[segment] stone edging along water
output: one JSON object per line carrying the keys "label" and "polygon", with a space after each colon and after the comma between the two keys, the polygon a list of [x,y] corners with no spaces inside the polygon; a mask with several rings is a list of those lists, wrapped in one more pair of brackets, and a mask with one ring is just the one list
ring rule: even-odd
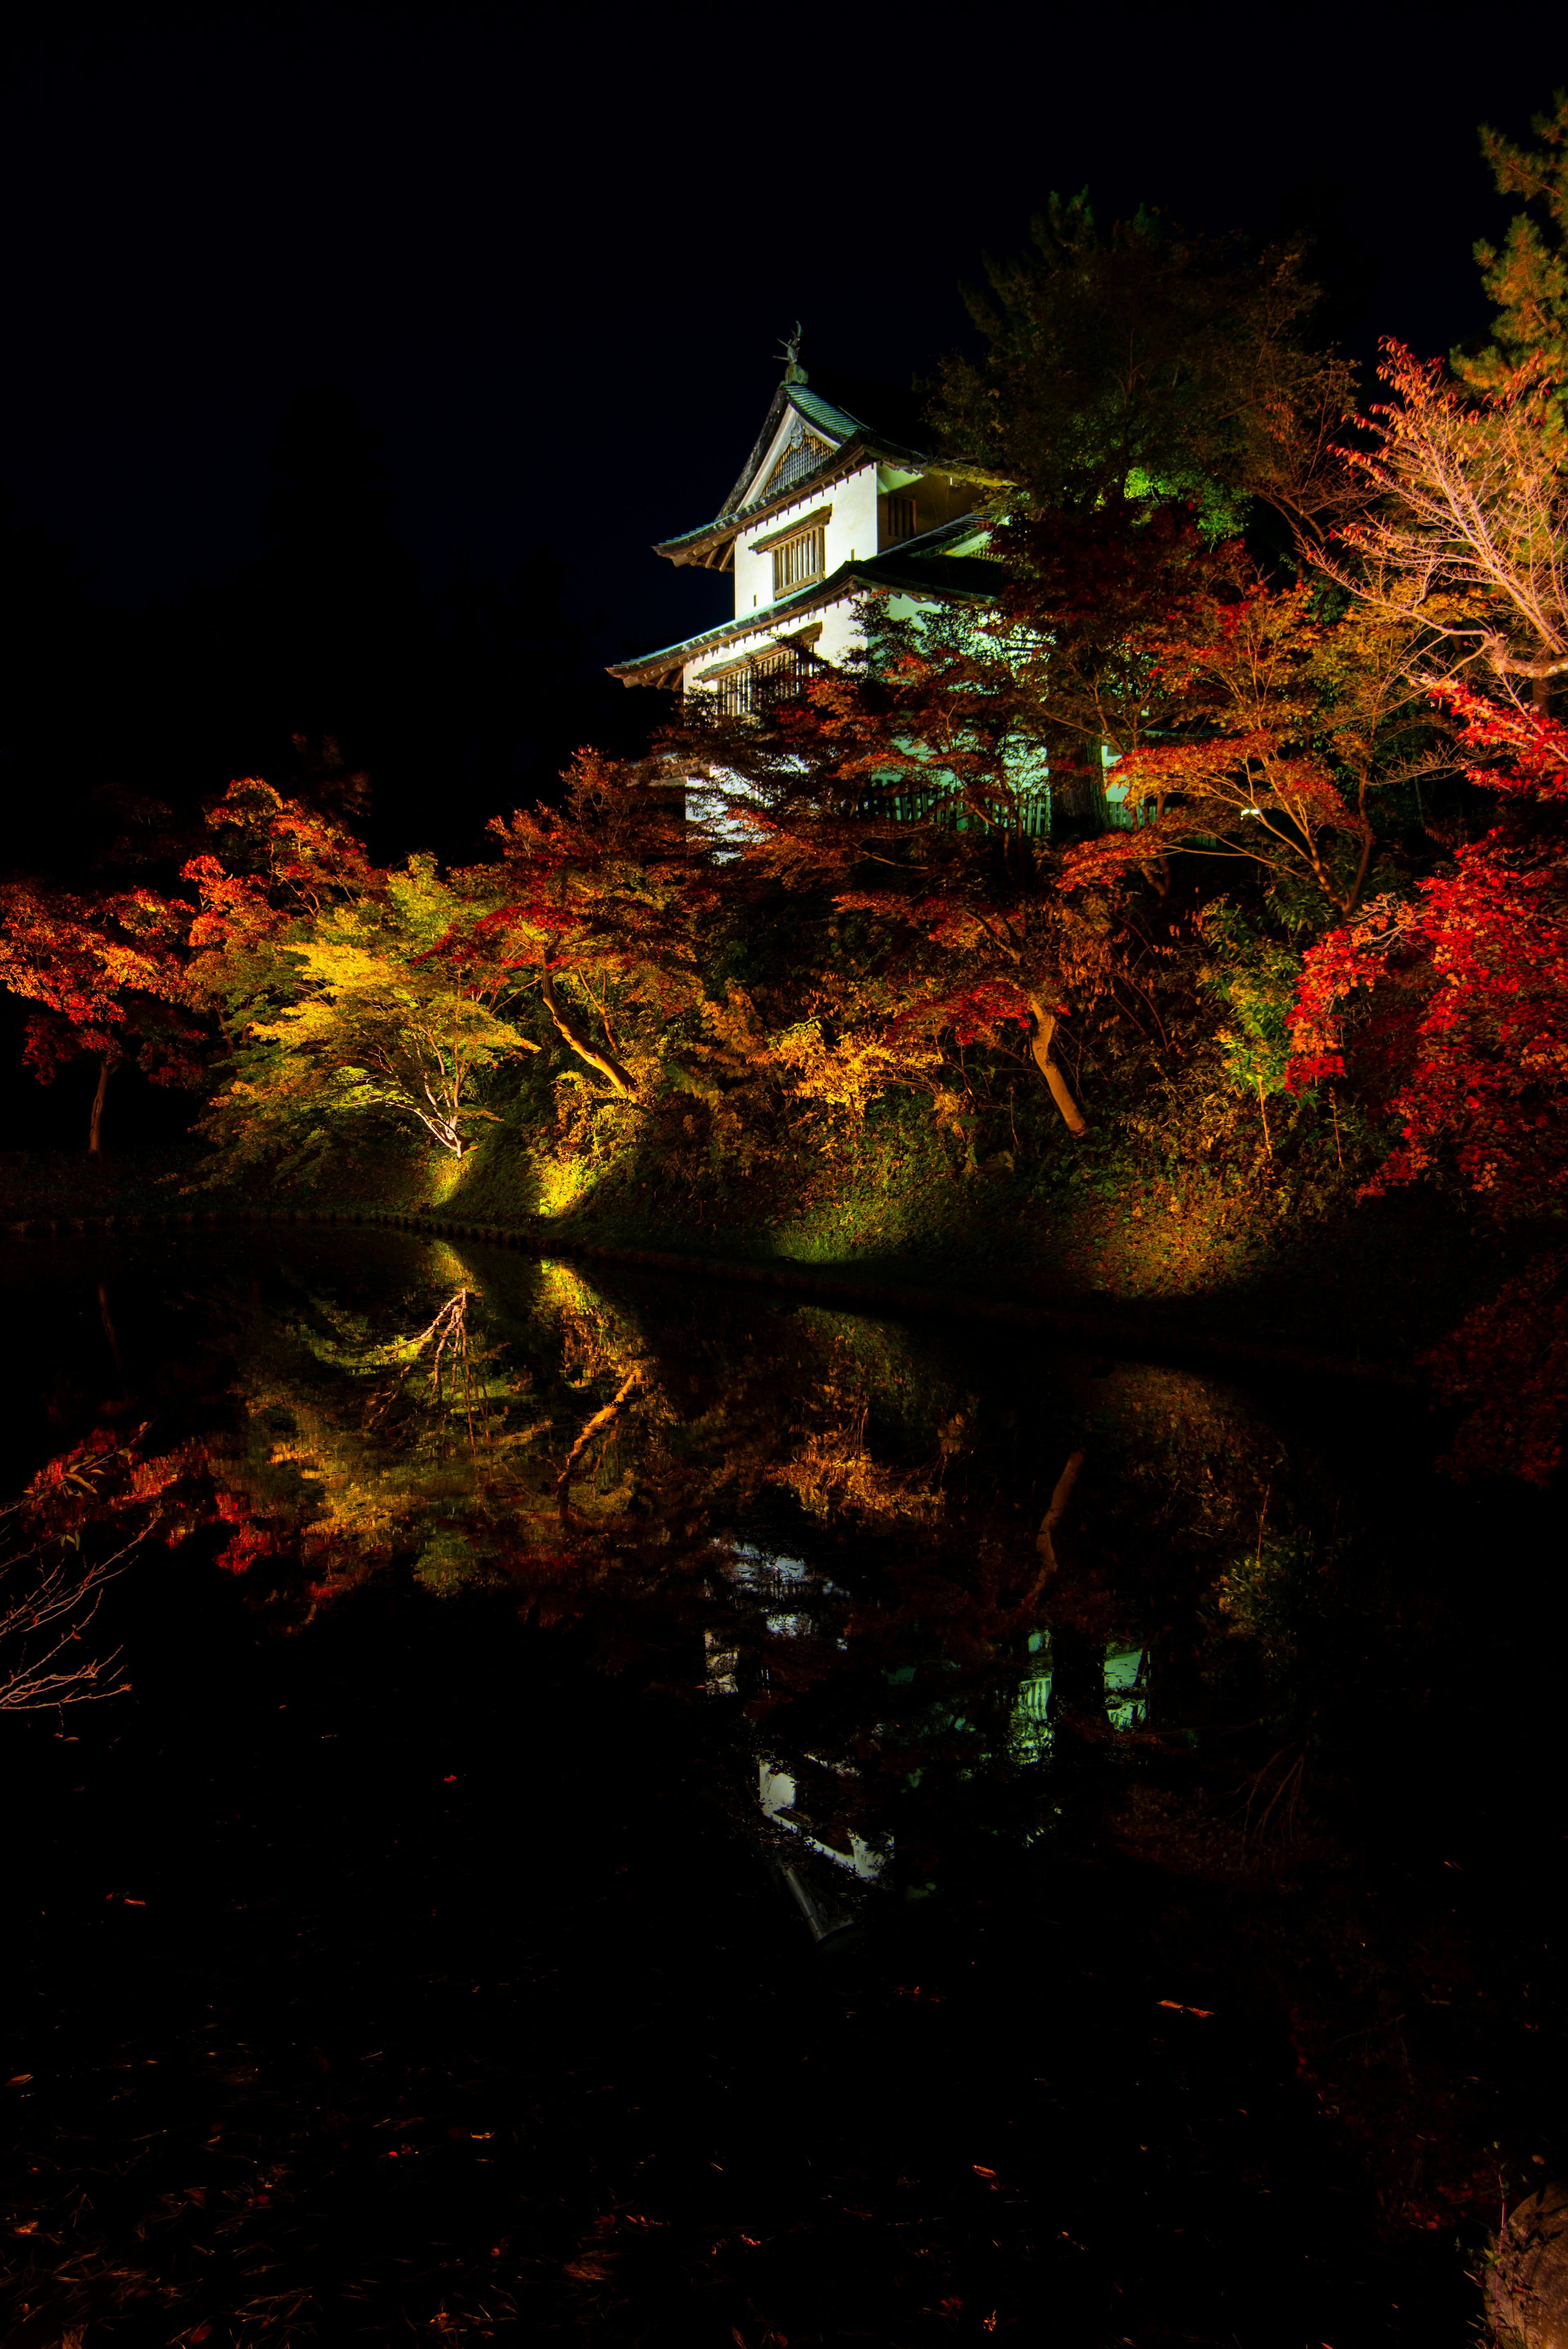
{"label": "stone edging along water", "polygon": [[1408,1368],[1113,1310],[954,1293],[900,1283],[861,1280],[788,1259],[757,1260],[687,1255],[599,1242],[508,1226],[375,1209],[338,1210],[308,1208],[114,1215],[25,1219],[8,1225],[12,1239],[122,1232],[184,1231],[237,1225],[385,1227],[524,1250],[540,1257],[584,1258],[634,1269],[811,1298],[847,1307],[937,1316],[1038,1330],[1098,1354],[1124,1359],[1253,1366],[1410,1389],[1422,1383]]}

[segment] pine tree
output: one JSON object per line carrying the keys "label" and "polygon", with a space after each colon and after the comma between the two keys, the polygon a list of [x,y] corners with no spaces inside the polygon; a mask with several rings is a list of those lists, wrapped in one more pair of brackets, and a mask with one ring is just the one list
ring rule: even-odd
{"label": "pine tree", "polygon": [[1473,388],[1486,392],[1500,388],[1523,366],[1537,359],[1559,387],[1555,409],[1560,428],[1568,424],[1563,388],[1568,381],[1568,90],[1557,91],[1553,113],[1533,116],[1532,127],[1542,144],[1532,149],[1516,145],[1489,125],[1480,127],[1481,147],[1500,193],[1521,196],[1545,217],[1524,211],[1514,216],[1501,249],[1481,240],[1474,248],[1487,292],[1499,305],[1491,342],[1478,352],[1453,354],[1454,369]]}

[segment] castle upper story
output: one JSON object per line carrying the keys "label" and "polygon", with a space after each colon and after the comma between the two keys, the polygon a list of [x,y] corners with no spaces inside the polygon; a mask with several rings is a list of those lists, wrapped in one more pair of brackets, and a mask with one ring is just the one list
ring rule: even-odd
{"label": "castle upper story", "polygon": [[753,448],[716,519],[658,544],[655,551],[672,564],[731,572],[735,588],[733,620],[610,670],[626,684],[677,686],[686,693],[712,688],[730,706],[746,707],[744,672],[761,665],[762,675],[808,653],[813,662],[835,662],[859,640],[858,605],[866,594],[889,595],[899,612],[935,598],[987,593],[993,582],[971,574],[986,554],[995,478],[940,466],[916,441],[923,429],[910,397],[823,374],[812,380],[798,361],[798,342]]}

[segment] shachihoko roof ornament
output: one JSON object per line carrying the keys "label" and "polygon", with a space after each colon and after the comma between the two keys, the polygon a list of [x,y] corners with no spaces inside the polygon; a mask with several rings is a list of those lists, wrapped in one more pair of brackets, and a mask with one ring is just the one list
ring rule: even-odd
{"label": "shachihoko roof ornament", "polygon": [[776,356],[787,363],[784,378],[784,383],[806,385],[809,381],[808,374],[799,362],[799,349],[802,338],[801,322],[797,318],[792,336],[781,337],[783,347]]}

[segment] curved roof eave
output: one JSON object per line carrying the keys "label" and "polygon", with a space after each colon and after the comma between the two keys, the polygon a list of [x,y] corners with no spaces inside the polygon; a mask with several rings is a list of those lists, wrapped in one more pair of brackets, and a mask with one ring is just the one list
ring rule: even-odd
{"label": "curved roof eave", "polygon": [[752,636],[787,635],[792,624],[857,592],[871,594],[903,593],[931,600],[987,602],[998,585],[997,565],[987,558],[944,555],[938,550],[913,555],[895,548],[871,558],[845,564],[824,580],[803,588],[760,612],[736,617],[689,638],[628,661],[609,665],[606,673],[629,687],[664,683],[676,678],[694,656]]}
{"label": "curved roof eave", "polygon": [[1010,488],[1010,480],[994,471],[957,460],[934,460],[922,453],[868,434],[860,437],[773,498],[737,513],[727,514],[667,542],[655,543],[653,551],[677,565],[700,560],[704,554],[722,549],[740,533],[814,495],[869,460],[893,464],[903,471],[937,470],[985,488]]}

